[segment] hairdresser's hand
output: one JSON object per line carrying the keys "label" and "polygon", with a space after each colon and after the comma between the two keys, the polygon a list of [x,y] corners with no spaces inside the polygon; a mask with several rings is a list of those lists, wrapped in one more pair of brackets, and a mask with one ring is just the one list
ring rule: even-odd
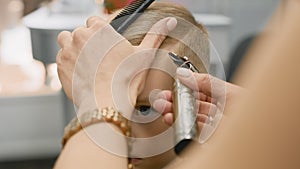
{"label": "hairdresser's hand", "polygon": [[[181,68],[177,68],[177,76],[183,84],[187,85],[187,86],[195,91],[195,96],[197,100],[197,103],[199,107],[198,116],[197,120],[199,128],[200,129],[206,124],[210,123],[214,118],[218,110],[222,112],[226,109],[226,106],[230,105],[233,99],[245,92],[244,89],[240,87],[227,82],[223,81],[208,74],[204,74],[194,73],[187,69]],[[164,119],[165,123],[169,125],[173,124],[174,120],[172,106],[172,91],[162,91],[159,95],[157,100],[153,102],[153,107],[164,115]]]}
{"label": "hairdresser's hand", "polygon": [[[73,84],[74,80],[75,68],[77,64],[79,56],[84,46],[87,42],[92,36],[94,34],[98,31],[102,29],[106,25],[105,21],[97,17],[93,17],[88,19],[86,27],[79,27],[72,32],[66,31],[61,32],[58,36],[58,43],[61,48],[57,55],[56,60],[58,67],[58,72],[61,83],[64,90],[68,98],[72,101],[78,106],[80,104],[74,102],[73,97],[79,98],[77,96],[73,96],[73,86],[76,90],[77,86]],[[84,77],[82,83],[84,83],[87,81]],[[86,69],[90,69],[87,66]]]}
{"label": "hairdresser's hand", "polygon": [[[105,21],[98,17],[92,17],[87,22],[87,27],[78,28],[73,33],[67,32],[63,32],[58,36],[58,41],[62,49],[57,56],[58,70],[63,87],[68,97],[79,107],[94,106],[94,101],[95,97],[99,107],[114,106],[118,106],[118,99],[123,99],[122,103],[130,103],[133,108],[136,98],[144,84],[146,72],[141,73],[139,76],[134,77],[141,69],[150,67],[154,58],[156,50],[152,50],[159,48],[168,32],[174,29],[177,23],[176,19],[166,18],[160,21],[154,25],[139,46],[133,46],[123,37],[119,34]],[[118,109],[126,111],[124,107]],[[118,98],[113,98],[115,93]],[[131,91],[127,93],[129,87]],[[117,101],[116,105],[113,101]],[[114,93],[111,91],[118,91]]]}

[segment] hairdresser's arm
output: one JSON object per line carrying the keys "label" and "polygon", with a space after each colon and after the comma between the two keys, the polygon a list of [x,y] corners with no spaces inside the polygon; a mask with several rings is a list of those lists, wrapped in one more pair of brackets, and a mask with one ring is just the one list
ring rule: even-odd
{"label": "hairdresser's arm", "polygon": [[[63,87],[68,97],[82,110],[94,109],[98,104],[100,107],[114,106],[113,95],[110,91],[112,84],[112,78],[117,67],[132,54],[154,48],[159,48],[168,32],[175,28],[177,23],[175,19],[167,18],[160,21],[154,25],[144,39],[140,46],[132,46],[129,42],[119,35],[108,25],[104,21],[97,17],[91,17],[87,23],[87,28],[78,28],[72,33],[68,32],[64,32],[59,35],[58,41],[62,49],[57,56],[58,70]],[[84,131],[80,131],[69,140],[61,153],[54,168],[59,169],[104,168],[102,167],[120,169],[127,168],[127,158],[117,156],[112,154],[96,145],[87,135]],[[130,89],[132,90],[130,98],[134,102],[145,77],[140,76],[132,82]],[[127,147],[126,138],[118,140],[114,140],[114,146],[118,148],[122,154],[127,154]],[[146,64],[151,64],[155,54],[155,49],[154,52],[148,52],[147,59],[143,62],[137,62],[133,65],[126,66],[141,68],[137,63]],[[99,123],[86,128],[86,130],[101,131],[106,130],[105,123]],[[131,74],[121,74],[118,85],[126,87],[126,81],[131,78]],[[98,54],[102,51],[108,51],[104,58],[102,58],[101,63],[94,63],[96,59],[100,59],[94,56]],[[108,42],[116,44],[112,46],[107,46]],[[112,127],[119,131],[114,125],[109,125]],[[96,104],[93,102],[96,95]],[[98,66],[103,69],[98,71]],[[96,75],[94,80],[94,73]],[[95,94],[95,87],[97,93]],[[107,47],[107,49],[102,48]]]}
{"label": "hairdresser's arm", "polygon": [[[73,33],[65,31],[61,33],[58,38],[58,42],[62,48],[57,56],[58,72],[65,92],[70,99],[81,109],[82,102],[90,97],[87,92],[91,93],[90,84],[89,85],[90,80],[86,79],[77,79],[83,82],[75,85],[74,82],[74,77],[77,72],[76,70],[76,65],[80,65],[84,64],[86,70],[90,70],[88,63],[84,62],[78,63],[79,56],[88,40],[97,30],[101,31],[105,26],[105,21],[99,18],[94,17],[87,20],[87,28],[82,27],[76,29]],[[82,130],[70,138],[61,152],[54,168],[59,169],[103,168],[105,166],[110,166],[110,168],[125,168],[127,164],[127,159],[123,157],[119,157],[108,152],[102,149],[95,143],[91,139],[84,130]],[[120,151],[127,152],[127,145],[125,139],[123,140],[119,140],[117,145]],[[99,96],[106,99],[107,106],[112,106],[112,96],[106,93],[102,93]],[[99,123],[86,128],[86,130],[100,130],[104,127],[103,124]],[[119,131],[113,124],[107,124],[112,127]],[[81,86],[82,93],[77,92]],[[90,107],[93,109],[96,107]]]}

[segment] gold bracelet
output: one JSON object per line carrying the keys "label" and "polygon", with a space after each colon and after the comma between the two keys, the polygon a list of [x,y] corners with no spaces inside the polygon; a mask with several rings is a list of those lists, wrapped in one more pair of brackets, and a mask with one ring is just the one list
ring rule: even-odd
{"label": "gold bracelet", "polygon": [[117,111],[113,108],[111,107],[107,107],[109,108],[103,108],[100,112],[97,108],[93,111],[84,113],[79,118],[75,117],[65,128],[65,133],[62,142],[63,147],[69,139],[78,132],[82,129],[91,125],[94,124],[102,122],[107,122],[112,123],[119,127],[125,136],[130,136],[130,131],[128,126],[128,120],[125,118]]}

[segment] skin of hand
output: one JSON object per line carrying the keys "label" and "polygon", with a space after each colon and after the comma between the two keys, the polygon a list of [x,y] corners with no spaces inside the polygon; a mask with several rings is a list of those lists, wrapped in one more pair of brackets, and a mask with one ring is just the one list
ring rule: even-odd
{"label": "skin of hand", "polygon": [[[167,18],[163,19],[154,25],[145,37],[142,43],[138,46],[133,46],[123,37],[119,34],[104,20],[99,17],[92,17],[87,20],[86,27],[82,27],[78,28],[72,32],[65,31],[59,34],[58,38],[58,42],[62,49],[59,52],[57,56],[58,72],[65,93],[74,104],[79,107],[90,102],[87,98],[93,98],[96,96],[97,101],[101,103],[101,106],[114,106],[113,101],[112,94],[110,89],[113,82],[113,77],[120,64],[130,57],[139,53],[145,54],[144,51],[155,49],[159,48],[169,31],[172,31],[176,26],[177,22],[175,18]],[[155,55],[155,51],[151,50],[151,52],[146,52],[147,56],[142,58],[144,58],[143,62],[135,62],[134,65],[125,65],[130,71],[117,80],[119,86],[128,86],[129,81],[131,90],[129,98],[132,105],[135,105],[136,99],[140,91],[142,90],[145,79],[145,73],[140,73],[138,77],[134,77],[134,81],[130,81],[138,70],[143,63],[143,67],[150,67]],[[92,55],[99,52],[102,58],[101,63],[94,63],[96,58]],[[93,74],[96,74],[94,78]]]}
{"label": "skin of hand", "polygon": [[[230,83],[223,81],[208,74],[201,74],[192,72],[188,69],[182,68],[178,68],[176,73],[180,81],[188,87],[195,91],[195,95],[199,109],[197,119],[199,129],[201,129],[209,117],[210,116],[215,116],[217,109],[227,108],[227,106],[231,104],[233,99],[245,92],[245,89]],[[172,92],[167,90],[161,92],[157,98],[153,103],[153,108],[162,113],[164,117],[164,122],[169,125],[172,125],[174,121],[172,103]]]}

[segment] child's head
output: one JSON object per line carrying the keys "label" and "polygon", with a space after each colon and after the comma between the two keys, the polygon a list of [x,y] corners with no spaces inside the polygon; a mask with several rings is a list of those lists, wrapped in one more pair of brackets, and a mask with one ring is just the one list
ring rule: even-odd
{"label": "child's head", "polygon": [[[202,24],[197,23],[195,19],[191,13],[187,9],[182,6],[172,3],[155,2],[122,34],[127,39],[134,45],[139,45],[143,39],[147,31],[158,21],[164,18],[169,17],[173,17],[177,18],[178,23],[176,28],[171,32],[171,36],[167,37],[161,46],[161,49],[169,50],[171,48],[173,52],[181,56],[188,56],[196,67],[202,72],[207,72],[206,68],[208,68],[204,66],[209,66],[209,49],[208,34],[205,28]],[[197,31],[189,26],[188,23],[199,29]],[[180,36],[181,39],[173,39],[175,38]],[[201,61],[199,58],[200,55]],[[184,43],[181,42],[184,41]]]}
{"label": "child's head", "polygon": [[[203,25],[197,23],[191,13],[181,6],[170,3],[162,3],[156,2],[149,7],[124,33],[123,36],[127,39],[134,45],[139,45],[143,39],[147,31],[158,21],[166,17],[176,17],[178,21],[177,26],[170,36],[166,38],[160,48],[160,49],[176,53],[181,56],[187,56],[200,72],[206,72],[209,64],[209,42],[207,33]],[[151,113],[155,113],[150,107],[149,96],[153,90],[157,89],[164,90],[172,90],[174,79],[170,74],[174,74],[176,69],[171,60],[165,52],[162,52],[163,56],[157,58],[153,64],[162,65],[166,67],[174,67],[171,72],[167,73],[161,70],[156,69],[152,69],[149,71],[144,89],[137,99],[136,109],[142,111],[133,113],[133,118],[138,117],[136,118],[151,116]],[[132,122],[132,136],[139,138],[147,138],[155,136],[164,131],[169,127],[162,122],[162,117],[160,117],[149,123],[144,123]],[[175,154],[172,149],[157,156],[141,159],[135,159],[133,162],[135,168],[161,168],[167,164],[173,159],[175,158]],[[187,26],[184,22],[188,22],[192,25],[197,28],[198,31]],[[181,35],[182,39],[173,38],[172,34]],[[154,147],[144,147],[143,149],[146,151]],[[133,154],[133,156],[137,156],[139,158],[139,154]]]}

